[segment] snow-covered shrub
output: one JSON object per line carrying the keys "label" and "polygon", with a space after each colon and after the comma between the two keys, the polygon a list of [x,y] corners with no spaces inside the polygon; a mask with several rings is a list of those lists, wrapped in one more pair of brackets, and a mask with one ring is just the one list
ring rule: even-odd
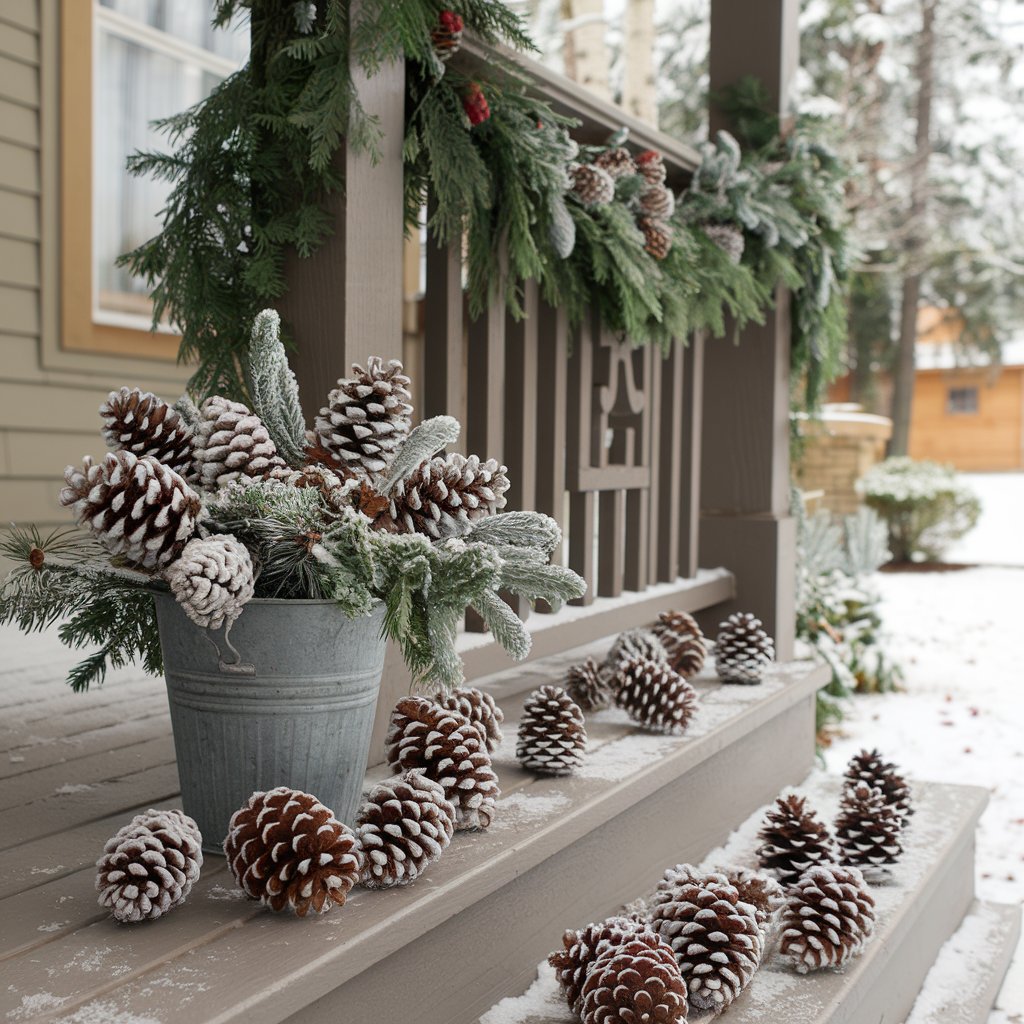
{"label": "snow-covered shrub", "polygon": [[982,510],[979,499],[956,475],[952,467],[929,461],[917,461],[907,457],[892,457],[873,467],[858,484],[858,488],[868,506],[878,512],[888,526],[890,547],[894,561],[937,561],[947,547],[974,527]]}

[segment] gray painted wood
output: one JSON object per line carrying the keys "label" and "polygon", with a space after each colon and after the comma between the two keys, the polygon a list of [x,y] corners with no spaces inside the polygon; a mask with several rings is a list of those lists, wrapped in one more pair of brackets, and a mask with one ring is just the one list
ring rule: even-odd
{"label": "gray painted wood", "polygon": [[[764,324],[747,325],[734,345],[728,337],[708,342],[704,352],[702,444],[700,562],[705,565],[727,565],[737,573],[739,591],[735,603],[724,611],[750,610],[763,619],[783,660],[793,655],[794,617],[792,522],[789,513],[789,360],[790,338],[789,297],[784,288],[777,289],[775,308],[768,312]],[[798,0],[716,0],[712,5],[710,56],[711,94],[730,86],[747,74],[762,80],[774,107],[786,114],[788,88],[798,57]],[[730,127],[722,110],[711,108],[711,130]]]}
{"label": "gray painted wood", "polygon": [[424,419],[441,414],[459,417],[463,392],[464,332],[461,251],[460,245],[440,247],[431,242],[427,245],[424,338],[424,367],[423,374],[424,400],[421,414]]}

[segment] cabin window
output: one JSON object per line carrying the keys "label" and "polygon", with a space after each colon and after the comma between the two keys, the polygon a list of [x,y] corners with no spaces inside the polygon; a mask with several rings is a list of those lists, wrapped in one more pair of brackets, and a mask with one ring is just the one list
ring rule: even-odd
{"label": "cabin window", "polygon": [[978,387],[956,387],[948,389],[947,398],[947,413],[951,415],[972,415],[978,413]]}
{"label": "cabin window", "polygon": [[62,15],[62,138],[62,306],[64,347],[162,357],[176,356],[178,338],[169,330],[150,332],[151,306],[145,282],[115,264],[118,256],[158,233],[160,212],[169,193],[169,183],[128,176],[125,164],[135,150],[166,149],[167,140],[151,126],[154,121],[175,114],[203,99],[218,83],[244,63],[248,49],[247,25],[216,31],[211,26],[212,5],[206,0],[64,0]]}

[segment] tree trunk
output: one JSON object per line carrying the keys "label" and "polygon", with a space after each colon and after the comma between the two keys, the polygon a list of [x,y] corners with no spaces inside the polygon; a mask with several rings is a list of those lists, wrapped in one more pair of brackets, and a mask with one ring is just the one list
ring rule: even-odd
{"label": "tree trunk", "polygon": [[570,15],[569,25],[566,31],[564,60],[566,75],[605,100],[612,100],[609,79],[610,57],[605,40],[606,23],[603,0],[564,0],[563,11],[567,10]]}
{"label": "tree trunk", "polygon": [[655,37],[655,19],[654,0],[630,0],[625,10],[625,74],[623,87],[622,106],[630,113],[655,127],[658,122],[658,113],[654,61]]}
{"label": "tree trunk", "polygon": [[910,178],[910,200],[907,238],[905,247],[898,352],[894,375],[894,385],[892,409],[893,432],[889,447],[889,455],[904,455],[908,454],[915,376],[915,347],[917,335],[917,314],[923,274],[922,260],[925,243],[925,218],[927,207],[928,172],[932,146],[930,129],[934,87],[935,16],[939,0],[922,0],[922,25],[919,41],[917,76],[918,82],[916,118],[915,149]]}

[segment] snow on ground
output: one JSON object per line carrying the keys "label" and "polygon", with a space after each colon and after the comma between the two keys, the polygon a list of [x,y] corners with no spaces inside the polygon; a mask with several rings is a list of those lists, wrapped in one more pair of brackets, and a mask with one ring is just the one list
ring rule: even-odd
{"label": "snow on ground", "polygon": [[[829,771],[839,773],[851,755],[864,746],[875,746],[914,777],[982,786],[990,791],[990,802],[979,826],[977,854],[979,898],[1020,904],[1024,897],[1024,630],[1020,616],[1024,600],[1024,537],[1020,525],[1020,509],[1024,508],[1024,474],[978,474],[967,478],[987,506],[977,529],[946,555],[950,561],[977,563],[977,568],[945,572],[881,573],[875,578],[884,600],[883,614],[891,653],[905,666],[905,693],[859,697],[852,702],[841,735],[826,754]],[[1024,1023],[1024,952],[1020,951],[990,1024]]]}

